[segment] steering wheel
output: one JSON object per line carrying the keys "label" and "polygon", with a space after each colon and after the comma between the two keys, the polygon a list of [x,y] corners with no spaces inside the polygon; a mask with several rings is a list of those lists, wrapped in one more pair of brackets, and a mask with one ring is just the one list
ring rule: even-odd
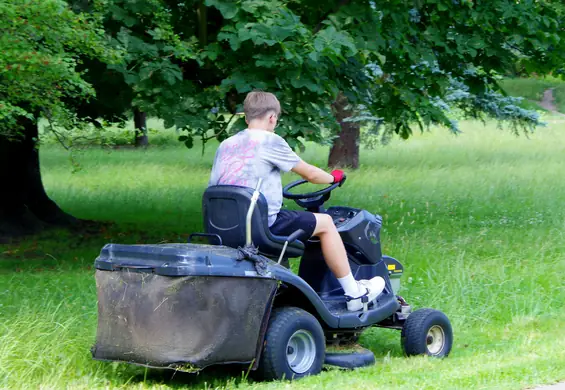
{"label": "steering wheel", "polygon": [[340,186],[343,182],[334,183],[323,189],[309,193],[295,194],[289,192],[291,189],[309,182],[306,180],[298,180],[286,185],[283,189],[283,197],[287,199],[293,199],[298,205],[307,209],[310,211],[317,212],[323,204],[325,202],[329,199],[333,190]]}

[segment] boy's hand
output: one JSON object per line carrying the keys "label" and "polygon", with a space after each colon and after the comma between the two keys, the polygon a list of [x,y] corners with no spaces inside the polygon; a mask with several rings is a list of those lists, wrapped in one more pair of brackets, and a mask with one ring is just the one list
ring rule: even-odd
{"label": "boy's hand", "polygon": [[340,188],[341,186],[345,181],[346,177],[344,172],[341,170],[334,170],[330,173],[334,179],[333,183],[339,183]]}

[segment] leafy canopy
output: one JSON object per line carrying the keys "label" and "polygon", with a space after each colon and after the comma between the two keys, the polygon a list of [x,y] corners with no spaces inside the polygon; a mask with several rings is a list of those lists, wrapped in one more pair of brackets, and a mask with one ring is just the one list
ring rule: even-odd
{"label": "leafy canopy", "polygon": [[[200,40],[191,73],[185,72],[183,85],[161,112],[169,124],[188,130],[184,139],[192,146],[192,137],[198,135],[205,139],[210,128],[218,129],[216,111],[234,111],[234,103],[240,103],[245,93],[255,88],[276,92],[284,106],[281,133],[297,145],[295,139],[300,136],[323,143],[323,128],[337,129],[330,105],[341,90],[358,109],[356,120],[385,125],[385,133],[397,133],[406,138],[411,135],[411,124],[418,123],[422,129],[432,124],[441,124],[457,132],[456,117],[494,118],[509,122],[516,128],[528,128],[539,123],[538,114],[520,108],[516,99],[505,97],[498,84],[501,75],[511,71],[519,61],[529,73],[545,74],[562,68],[565,61],[565,36],[562,10],[560,4],[530,0],[520,1],[496,0],[490,1],[451,0],[328,1],[206,0],[210,16],[206,39]],[[184,4],[185,9],[196,9],[197,4]],[[214,78],[200,77],[213,72]]]}
{"label": "leafy canopy", "polygon": [[93,89],[83,78],[77,67],[77,55],[95,56],[109,63],[120,59],[118,55],[107,48],[103,30],[98,27],[95,12],[89,15],[73,13],[68,7],[66,2],[58,0],[0,0],[0,135],[14,135],[21,117],[34,118],[39,113],[67,124],[73,116],[65,103],[70,99],[83,99],[93,95]]}
{"label": "leafy canopy", "polygon": [[[113,49],[122,53],[122,61],[110,64],[105,63],[103,59],[90,58],[84,60],[81,68],[87,71],[85,78],[93,87],[96,92],[96,98],[86,103],[81,101],[75,103],[75,108],[81,117],[90,120],[96,125],[100,119],[123,123],[131,113],[132,108],[136,108],[151,115],[155,115],[154,106],[159,102],[164,91],[177,88],[177,84],[182,83],[183,75],[179,62],[194,58],[194,39],[189,36],[187,40],[183,40],[174,32],[170,13],[165,3],[160,0],[131,1],[127,0],[97,0],[100,24]],[[81,0],[71,0],[71,4],[77,12],[92,12],[92,5]]]}
{"label": "leafy canopy", "polygon": [[[411,133],[411,125],[418,123],[422,129],[432,124],[441,124],[457,132],[456,117],[461,114],[478,118],[492,117],[510,122],[518,128],[527,128],[538,123],[536,114],[519,108],[516,100],[503,96],[497,82],[501,75],[514,70],[517,62],[529,73],[545,74],[559,71],[565,62],[565,39],[563,5],[555,1],[465,0],[360,1],[344,0],[188,0],[181,2],[170,0],[98,0],[85,7],[83,1],[69,1],[77,13],[70,12],[64,2],[55,0],[1,0],[0,94],[3,127],[19,115],[27,115],[37,109],[63,119],[70,111],[84,118],[123,117],[125,111],[134,106],[164,119],[167,126],[174,126],[185,131],[181,139],[191,148],[196,136],[205,141],[215,137],[221,140],[227,136],[229,125],[233,131],[244,126],[242,118],[236,114],[247,91],[257,88],[277,93],[284,110],[279,132],[294,146],[300,146],[299,137],[325,143],[330,140],[325,130],[338,128],[330,105],[339,93],[344,93],[355,108],[354,120],[371,123],[385,134],[397,133],[406,139]],[[95,92],[99,97],[86,105],[76,103]],[[108,46],[113,49],[110,53],[123,53],[119,61],[108,53]],[[84,62],[77,68],[78,56]]]}

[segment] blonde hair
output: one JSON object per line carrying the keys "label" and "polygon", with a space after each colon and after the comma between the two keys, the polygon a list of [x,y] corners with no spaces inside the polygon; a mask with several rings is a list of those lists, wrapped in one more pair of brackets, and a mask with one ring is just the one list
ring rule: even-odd
{"label": "blonde hair", "polygon": [[279,101],[274,94],[261,91],[253,91],[248,93],[244,102],[244,111],[247,121],[264,118],[269,112],[274,112],[277,116],[280,116],[281,108]]}

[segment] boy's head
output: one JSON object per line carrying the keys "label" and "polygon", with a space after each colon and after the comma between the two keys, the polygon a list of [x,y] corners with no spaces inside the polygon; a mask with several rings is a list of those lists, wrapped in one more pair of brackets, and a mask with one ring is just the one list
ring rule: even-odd
{"label": "boy's head", "polygon": [[246,117],[246,121],[250,128],[252,127],[263,128],[263,129],[273,131],[276,125],[281,112],[280,103],[274,94],[261,91],[255,91],[248,93],[244,102],[244,112]]}

